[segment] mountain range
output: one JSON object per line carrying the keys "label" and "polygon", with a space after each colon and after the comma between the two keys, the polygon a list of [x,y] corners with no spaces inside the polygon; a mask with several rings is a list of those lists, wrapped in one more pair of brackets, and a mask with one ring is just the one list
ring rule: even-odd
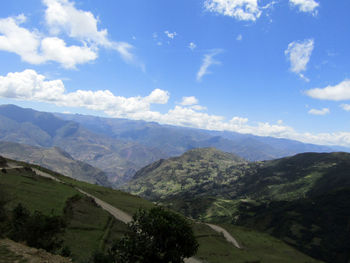
{"label": "mountain range", "polygon": [[110,180],[118,186],[130,180],[139,169],[155,161],[179,155],[190,149],[205,147],[214,147],[220,150],[236,154],[249,161],[269,160],[307,151],[314,152],[330,152],[335,150],[331,147],[308,144],[290,140],[247,135],[231,132],[210,131],[165,125],[161,125],[157,123],[122,119],[98,117],[74,114],[54,114],[27,109],[12,105],[0,105],[0,140],[47,148],[58,147],[69,154],[73,158],[91,165],[105,172]]}

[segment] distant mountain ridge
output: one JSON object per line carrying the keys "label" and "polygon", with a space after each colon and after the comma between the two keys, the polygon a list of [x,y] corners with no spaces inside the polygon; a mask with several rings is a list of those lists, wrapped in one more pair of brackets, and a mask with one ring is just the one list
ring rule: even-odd
{"label": "distant mountain ridge", "polygon": [[81,126],[78,122],[64,120],[50,113],[40,112],[30,109],[25,109],[12,105],[0,105],[0,140],[5,141],[14,142],[41,147],[59,147],[69,154],[75,159],[85,162],[106,172],[111,180],[122,180],[134,174],[136,170],[147,164],[166,156],[158,149],[147,147],[143,145],[129,141],[116,139],[92,132]]}
{"label": "distant mountain ridge", "polygon": [[196,148],[214,147],[222,151],[229,152],[238,155],[247,160],[254,161],[269,160],[293,155],[305,152],[331,152],[340,149],[350,151],[350,149],[302,143],[294,140],[258,136],[247,134],[241,134],[236,132],[220,131],[212,131],[167,125],[161,125],[157,123],[124,119],[96,117],[77,114],[62,114],[56,113],[56,115],[63,119],[78,122],[84,127],[92,131],[114,138],[136,142],[152,147],[161,148],[169,157],[180,155],[188,150]]}
{"label": "distant mountain ridge", "polygon": [[123,119],[104,118],[91,116],[64,114],[55,114],[26,109],[12,105],[0,105],[0,140],[19,143],[41,147],[58,147],[68,153],[75,159],[89,164],[105,172],[110,180],[120,185],[130,180],[139,169],[157,160],[180,155],[191,149],[207,147],[212,147],[235,154],[249,161],[268,160],[287,156],[306,151],[327,152],[333,151],[330,147],[306,144],[289,140],[261,137],[230,132],[217,132],[158,124],[153,122],[138,121]]}

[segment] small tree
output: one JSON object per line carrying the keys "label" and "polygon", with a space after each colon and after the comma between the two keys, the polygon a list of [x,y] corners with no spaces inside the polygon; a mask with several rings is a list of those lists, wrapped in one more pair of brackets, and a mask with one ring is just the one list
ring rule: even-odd
{"label": "small tree", "polygon": [[61,235],[64,231],[66,226],[64,221],[61,216],[48,215],[50,216],[45,215],[38,211],[35,211],[32,215],[30,211],[21,204],[18,204],[13,211],[12,214],[10,238],[16,241],[24,241],[30,246],[44,249],[50,252],[54,252],[62,247],[62,240]]}
{"label": "small tree", "polygon": [[164,209],[160,207],[156,207],[147,211],[143,210],[139,210],[134,216],[132,222],[128,224],[129,232],[125,235],[123,239],[116,243],[112,250],[115,256],[116,262],[127,263],[182,263],[184,259],[192,256],[197,252],[198,244],[194,236],[191,225],[187,219],[180,215]]}
{"label": "small tree", "polygon": [[2,185],[0,185],[0,237],[2,237],[5,233],[7,229],[7,225],[8,217],[7,212],[5,206],[9,203],[10,199],[8,193],[5,192]]}

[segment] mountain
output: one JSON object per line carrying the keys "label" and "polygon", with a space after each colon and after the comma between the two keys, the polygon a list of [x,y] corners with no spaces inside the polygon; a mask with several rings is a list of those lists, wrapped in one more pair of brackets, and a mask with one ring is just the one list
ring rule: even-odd
{"label": "mountain", "polygon": [[40,112],[11,105],[2,105],[0,108],[0,140],[14,142],[41,147],[58,147],[62,149],[75,159],[89,164],[106,172],[109,177],[112,181],[118,180],[122,181],[134,174],[136,170],[148,164],[165,156],[161,150],[145,146],[138,143],[124,140],[120,140],[92,132],[75,122],[61,119],[50,113]]}
{"label": "mountain", "polygon": [[182,192],[191,191],[195,188],[205,188],[219,177],[225,170],[234,165],[239,164],[243,165],[248,163],[241,158],[230,153],[225,153],[213,148],[201,148],[188,151],[179,157],[175,157],[165,160],[162,159],[139,170],[132,179],[123,189],[127,191],[153,200],[157,200],[178,194]]}
{"label": "mountain", "polygon": [[91,131],[102,134],[109,137],[140,143],[149,147],[160,148],[168,157],[181,155],[186,151],[195,148],[213,147],[223,151],[232,153],[240,156],[245,159],[250,161],[269,160],[289,156],[300,153],[307,152],[330,152],[334,151],[333,147],[307,144],[293,140],[257,136],[232,132],[211,131],[167,125],[161,125],[157,123],[124,119],[110,118],[106,118],[76,114],[57,114],[56,115],[63,119],[77,122]]}
{"label": "mountain", "polygon": [[57,147],[49,148],[45,148],[10,142],[6,142],[0,141],[0,154],[2,156],[20,161],[36,164],[75,179],[87,182],[101,185],[109,187],[112,186],[104,172],[88,164],[74,159],[66,152]]}
{"label": "mountain", "polygon": [[179,157],[153,163],[137,172],[135,178],[131,180],[125,188],[132,193],[138,194],[153,201],[159,202],[196,219],[212,222],[229,223],[267,232],[281,239],[312,257],[329,262],[347,263],[350,259],[350,154],[342,152],[326,153],[304,153],[293,156],[269,161],[255,162],[247,162],[238,159],[234,160],[226,159],[224,163],[221,156],[225,154],[211,149],[197,149],[195,155],[199,159],[190,159],[194,152],[190,151]]}
{"label": "mountain", "polygon": [[269,160],[306,151],[321,152],[329,152],[333,149],[329,147],[307,144],[289,140],[247,135],[231,132],[217,132],[159,124],[152,122],[138,121],[123,119],[104,118],[91,116],[66,114],[53,114],[22,108],[12,105],[1,105],[0,110],[0,140],[13,142],[42,147],[58,147],[69,154],[75,159],[89,164],[105,172],[116,185],[121,185],[131,179],[137,170],[157,160],[177,156],[191,149],[209,147],[214,147],[223,151],[235,154],[249,161]]}

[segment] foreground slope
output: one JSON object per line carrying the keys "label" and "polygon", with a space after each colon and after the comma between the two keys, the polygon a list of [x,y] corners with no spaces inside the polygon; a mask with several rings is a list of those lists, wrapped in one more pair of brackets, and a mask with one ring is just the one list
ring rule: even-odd
{"label": "foreground slope", "polygon": [[[100,186],[78,181],[40,167],[19,162],[0,159],[0,189],[6,189],[7,193],[13,197],[8,209],[21,202],[33,211],[39,210],[46,214],[63,214],[69,219],[69,225],[64,237],[65,245],[69,246],[73,254],[73,262],[85,262],[95,249],[107,249],[113,239],[120,238],[125,230],[125,224],[115,220],[88,197],[84,196],[76,189],[78,188],[132,215],[141,207],[147,208],[152,207],[152,203],[132,195]],[[211,263],[248,262],[258,261],[263,262],[317,262],[274,238],[253,231],[237,230],[242,238],[243,249],[238,249],[226,241],[224,237],[204,224],[194,224],[194,230],[200,245],[199,251],[196,257],[200,260]],[[257,252],[258,243],[249,238],[253,232],[264,244],[261,249]],[[52,180],[38,175],[40,171],[61,181]]]}

